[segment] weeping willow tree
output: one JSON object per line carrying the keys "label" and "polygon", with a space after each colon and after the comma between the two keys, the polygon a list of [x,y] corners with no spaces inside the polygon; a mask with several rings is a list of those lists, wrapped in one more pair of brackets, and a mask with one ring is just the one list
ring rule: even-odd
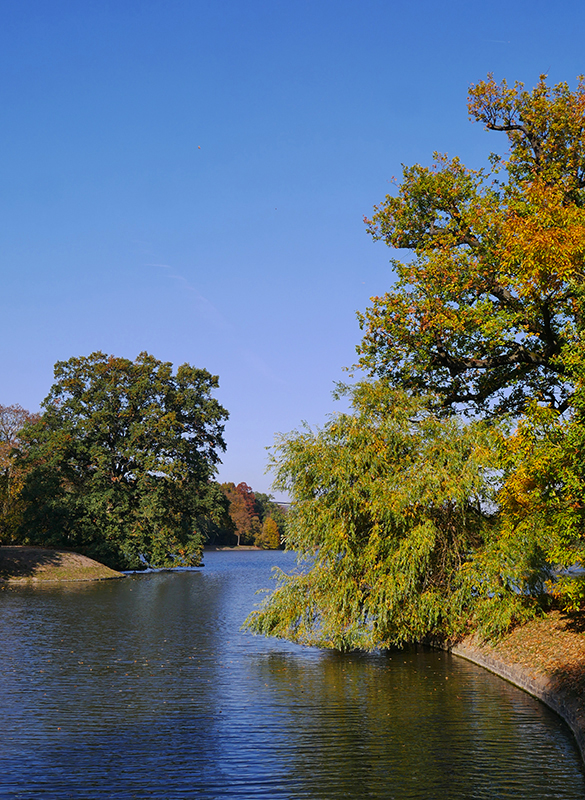
{"label": "weeping willow tree", "polygon": [[472,627],[492,636],[534,613],[549,571],[536,537],[502,537],[500,519],[494,503],[500,480],[498,461],[504,434],[496,425],[483,422],[464,423],[455,417],[441,418],[430,411],[431,399],[414,398],[388,388],[384,382],[367,382],[342,390],[351,397],[351,412],[334,415],[321,430],[305,429],[281,436],[272,454],[276,489],[290,492],[294,501],[288,516],[286,545],[299,553],[299,567],[289,575],[277,570],[278,587],[246,621],[246,627],[254,632],[342,650],[383,648],[431,637],[456,636]]}

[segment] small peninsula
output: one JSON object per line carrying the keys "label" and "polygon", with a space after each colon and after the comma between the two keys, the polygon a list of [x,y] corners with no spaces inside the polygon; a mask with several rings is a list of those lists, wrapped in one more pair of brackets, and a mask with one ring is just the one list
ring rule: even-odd
{"label": "small peninsula", "polygon": [[120,578],[124,577],[123,573],[114,570],[92,559],[77,553],[40,547],[18,546],[1,546],[0,551],[0,581],[4,583],[16,583],[20,584],[45,582],[92,581]]}

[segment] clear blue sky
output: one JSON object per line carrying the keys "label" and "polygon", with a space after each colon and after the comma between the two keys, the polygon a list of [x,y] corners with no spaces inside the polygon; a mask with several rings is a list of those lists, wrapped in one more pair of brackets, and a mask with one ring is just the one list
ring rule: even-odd
{"label": "clear blue sky", "polygon": [[329,393],[351,363],[360,334],[354,313],[391,286],[390,250],[368,238],[362,220],[390,189],[401,163],[430,163],[434,150],[460,156],[470,167],[484,165],[488,151],[502,148],[502,140],[467,121],[466,88],[493,70],[497,79],[521,80],[531,87],[544,71],[553,82],[574,80],[585,68],[585,3],[578,1],[453,2],[358,0],[5,0],[0,3],[0,225],[1,231],[0,402],[36,410],[51,386],[55,361],[100,350],[133,359],[143,349],[160,359],[204,367],[220,377],[218,397],[232,415],[226,429],[228,448],[219,477],[267,491],[271,478],[263,473],[275,432],[295,429],[303,419],[320,425],[335,408]]}

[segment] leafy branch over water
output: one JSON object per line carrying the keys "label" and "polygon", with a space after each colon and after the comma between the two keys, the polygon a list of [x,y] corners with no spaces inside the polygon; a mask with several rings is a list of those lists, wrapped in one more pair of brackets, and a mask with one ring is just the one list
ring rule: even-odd
{"label": "leafy branch over water", "polygon": [[535,541],[501,540],[495,503],[497,487],[493,456],[501,452],[505,434],[497,425],[480,422],[465,424],[454,417],[440,418],[429,409],[430,401],[392,390],[382,382],[361,383],[350,390],[353,412],[335,415],[320,431],[302,430],[282,437],[273,455],[277,489],[290,492],[295,500],[287,521],[287,547],[297,550],[307,564],[293,575],[279,574],[280,586],[247,621],[248,628],[256,632],[339,649],[387,647],[431,635],[440,636],[461,634],[473,621],[490,635],[530,616],[535,606],[534,594],[542,591],[548,572]]}

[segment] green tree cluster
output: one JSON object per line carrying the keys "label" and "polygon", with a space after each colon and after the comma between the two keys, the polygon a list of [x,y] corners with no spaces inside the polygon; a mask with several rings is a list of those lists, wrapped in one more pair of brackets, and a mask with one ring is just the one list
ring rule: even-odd
{"label": "green tree cluster", "polygon": [[225,449],[223,431],[228,412],[211,396],[219,381],[208,372],[184,363],[174,374],[172,364],[160,361],[144,352],[134,361],[98,353],[55,364],[55,382],[43,404],[43,414],[36,422],[26,425],[19,436],[24,444],[17,462],[26,476],[20,494],[22,513],[18,539],[23,543],[72,548],[117,568],[139,568],[147,564],[157,567],[198,564],[208,524],[224,519],[228,508],[225,497],[213,479],[221,450]]}
{"label": "green tree cluster", "polygon": [[335,416],[321,431],[301,430],[280,438],[274,451],[275,484],[293,495],[286,540],[304,559],[295,574],[280,574],[279,586],[246,622],[251,631],[344,649],[382,647],[432,636],[458,636],[471,629],[493,637],[547,606],[552,594],[570,609],[585,606],[585,591],[573,568],[585,566],[585,460],[585,374],[583,348],[585,233],[585,82],[581,78],[574,92],[564,83],[549,88],[544,75],[532,91],[487,79],[469,89],[470,118],[507,135],[508,155],[490,155],[491,170],[469,170],[458,159],[436,154],[434,165],[405,167],[395,194],[387,196],[367,222],[370,234],[393,248],[410,251],[410,257],[392,262],[398,281],[358,318],[365,335],[358,348],[359,366],[370,378],[351,389],[352,412]]}

